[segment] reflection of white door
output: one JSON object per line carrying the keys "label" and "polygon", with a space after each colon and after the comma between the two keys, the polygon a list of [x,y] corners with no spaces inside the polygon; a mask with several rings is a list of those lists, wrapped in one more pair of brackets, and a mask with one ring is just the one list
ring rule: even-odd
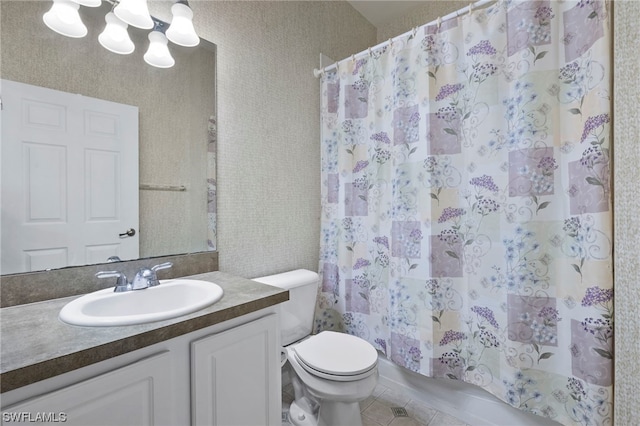
{"label": "reflection of white door", "polygon": [[[138,258],[138,108],[130,106],[5,80],[2,80],[1,145],[2,208],[1,225],[1,270],[3,274],[40,270],[65,266],[105,262],[109,256],[117,255],[123,259]],[[122,236],[129,228],[136,231],[134,236]]]}

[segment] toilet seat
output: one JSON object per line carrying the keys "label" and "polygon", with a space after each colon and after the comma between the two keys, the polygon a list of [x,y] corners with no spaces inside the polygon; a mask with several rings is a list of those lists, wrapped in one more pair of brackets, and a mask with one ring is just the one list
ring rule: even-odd
{"label": "toilet seat", "polygon": [[302,342],[293,346],[294,355],[300,366],[310,373],[318,377],[338,381],[353,381],[362,379],[374,373],[377,362],[378,354],[374,347],[366,341],[358,337],[343,333],[324,331]]}

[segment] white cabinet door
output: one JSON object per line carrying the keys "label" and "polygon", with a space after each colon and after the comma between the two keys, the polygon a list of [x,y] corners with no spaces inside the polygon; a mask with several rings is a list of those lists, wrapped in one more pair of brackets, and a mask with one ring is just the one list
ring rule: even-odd
{"label": "white cabinet door", "polygon": [[217,426],[254,426],[281,425],[281,382],[279,336],[277,326],[277,315],[272,314],[240,326],[194,341],[191,346],[192,423],[196,425]]}
{"label": "white cabinet door", "polygon": [[33,422],[48,424],[59,424],[84,426],[151,425],[161,425],[174,426],[178,424],[175,405],[171,394],[174,390],[171,369],[172,357],[170,351],[166,351],[93,378],[3,409],[2,418],[3,425]]}

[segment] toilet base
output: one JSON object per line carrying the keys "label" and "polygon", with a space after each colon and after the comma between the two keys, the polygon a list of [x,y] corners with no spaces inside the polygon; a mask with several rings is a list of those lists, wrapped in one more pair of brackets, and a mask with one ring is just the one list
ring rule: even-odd
{"label": "toilet base", "polygon": [[301,408],[294,400],[290,405],[289,412],[289,421],[295,426],[317,426],[317,422],[313,414],[309,413]]}
{"label": "toilet base", "polygon": [[318,415],[318,426],[362,426],[362,420],[360,410],[359,402],[351,402],[323,401],[320,405],[320,409]]}
{"label": "toilet base", "polygon": [[295,426],[362,426],[362,421],[359,404],[355,402],[348,403],[344,402],[333,402],[325,401],[321,404],[317,419],[313,414],[305,410],[295,401],[291,403],[289,411],[289,421]]}

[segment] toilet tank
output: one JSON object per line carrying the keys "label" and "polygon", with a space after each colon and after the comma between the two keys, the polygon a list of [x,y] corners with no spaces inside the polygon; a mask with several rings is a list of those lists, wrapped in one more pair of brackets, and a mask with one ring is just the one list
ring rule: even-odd
{"label": "toilet tank", "polygon": [[281,288],[289,290],[289,301],[279,304],[280,314],[281,343],[284,347],[311,334],[314,319],[317,291],[319,283],[319,274],[308,270],[300,269],[288,272],[252,279],[255,281]]}

